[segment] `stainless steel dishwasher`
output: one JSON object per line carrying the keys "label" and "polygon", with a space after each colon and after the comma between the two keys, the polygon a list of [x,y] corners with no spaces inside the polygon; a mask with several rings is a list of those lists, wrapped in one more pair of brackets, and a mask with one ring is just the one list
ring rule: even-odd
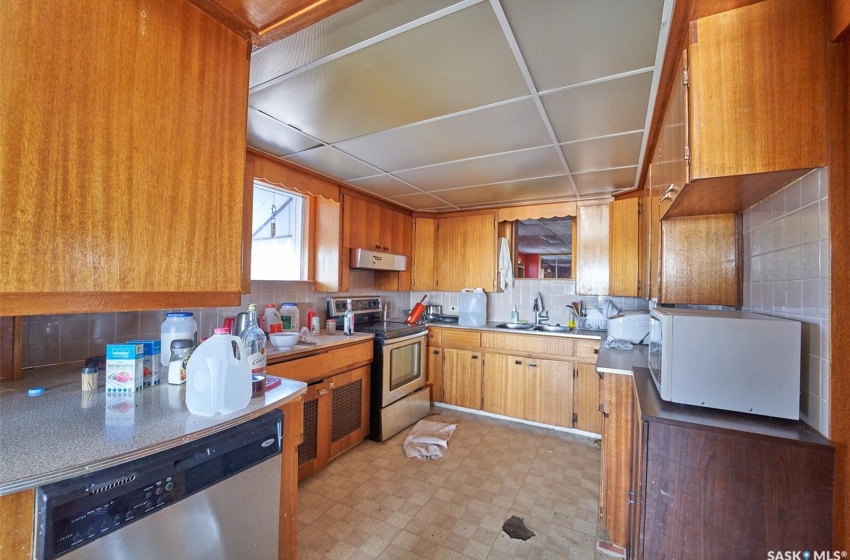
{"label": "stainless steel dishwasher", "polygon": [[184,560],[212,560],[217,559],[264,560],[277,559],[280,487],[282,412],[275,410],[260,417],[213,435],[127,463],[38,488],[36,496],[36,559],[138,560],[177,558]]}

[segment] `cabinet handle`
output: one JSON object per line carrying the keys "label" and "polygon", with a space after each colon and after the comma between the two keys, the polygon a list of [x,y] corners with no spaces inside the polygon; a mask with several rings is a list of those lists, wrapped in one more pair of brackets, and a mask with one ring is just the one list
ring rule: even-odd
{"label": "cabinet handle", "polygon": [[479,359],[479,356],[477,355],[472,355],[471,358],[473,359],[477,359],[475,360]]}
{"label": "cabinet handle", "polygon": [[515,360],[515,365],[522,365],[522,361],[520,360]]}
{"label": "cabinet handle", "polygon": [[433,350],[432,353],[434,355],[439,355],[440,353],[440,351],[438,350]]}
{"label": "cabinet handle", "polygon": [[321,396],[323,396],[327,394],[328,392],[328,390],[324,388],[318,390],[318,394]]}
{"label": "cabinet handle", "polygon": [[535,362],[529,362],[528,365],[530,367],[537,367],[537,363]]}
{"label": "cabinet handle", "polygon": [[598,355],[599,351],[598,347],[597,349],[596,347],[593,351],[594,354]]}

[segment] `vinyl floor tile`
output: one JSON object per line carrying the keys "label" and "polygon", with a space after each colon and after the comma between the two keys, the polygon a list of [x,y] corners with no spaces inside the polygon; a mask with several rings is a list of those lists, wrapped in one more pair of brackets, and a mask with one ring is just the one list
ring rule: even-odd
{"label": "vinyl floor tile", "polygon": [[[599,496],[600,450],[598,443],[582,436],[437,407],[433,420],[458,424],[444,459],[425,461],[406,458],[401,448],[408,429],[382,443],[367,441],[331,462],[327,468],[299,484],[298,557],[302,560],[354,559],[407,560],[610,559],[595,550]],[[510,515],[519,515],[536,535],[525,541],[509,537],[501,528]]]}

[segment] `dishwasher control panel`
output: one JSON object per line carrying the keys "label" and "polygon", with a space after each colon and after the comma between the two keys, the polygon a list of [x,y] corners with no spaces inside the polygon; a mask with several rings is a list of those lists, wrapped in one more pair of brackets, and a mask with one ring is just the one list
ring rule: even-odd
{"label": "dishwasher control panel", "polygon": [[36,559],[51,560],[144,518],[266,460],[282,452],[282,414],[277,410],[217,434],[120,465],[38,488],[36,495]]}

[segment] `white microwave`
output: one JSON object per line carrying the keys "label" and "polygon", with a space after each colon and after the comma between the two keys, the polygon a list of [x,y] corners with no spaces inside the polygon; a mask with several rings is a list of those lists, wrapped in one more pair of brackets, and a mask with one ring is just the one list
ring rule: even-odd
{"label": "white microwave", "polygon": [[801,328],[800,322],[752,313],[736,311],[718,311],[678,308],[654,308],[650,310],[649,368],[662,399],[673,402],[795,420],[799,419],[800,401]]}

